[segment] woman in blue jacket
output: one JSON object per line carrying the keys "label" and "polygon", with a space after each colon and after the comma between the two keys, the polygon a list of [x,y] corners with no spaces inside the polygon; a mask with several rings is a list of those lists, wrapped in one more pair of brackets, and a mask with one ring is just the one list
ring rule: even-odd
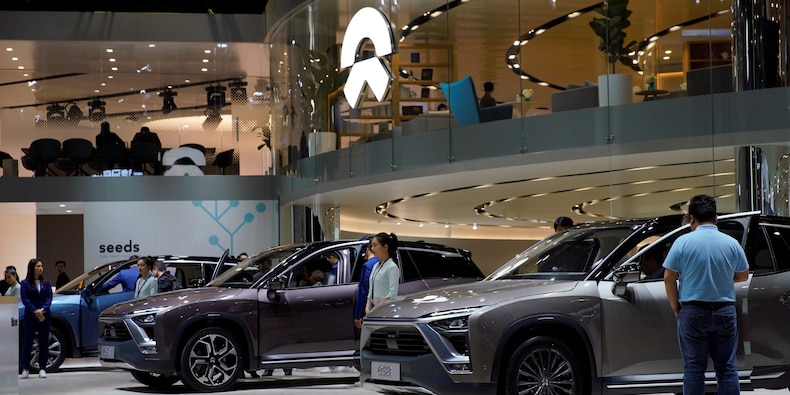
{"label": "woman in blue jacket", "polygon": [[39,348],[39,378],[46,378],[46,368],[49,355],[48,350],[51,318],[50,307],[53,295],[51,283],[43,276],[44,265],[40,259],[34,258],[29,261],[26,280],[21,281],[20,298],[24,306],[23,328],[22,371],[22,379],[29,377],[33,340],[37,332]]}

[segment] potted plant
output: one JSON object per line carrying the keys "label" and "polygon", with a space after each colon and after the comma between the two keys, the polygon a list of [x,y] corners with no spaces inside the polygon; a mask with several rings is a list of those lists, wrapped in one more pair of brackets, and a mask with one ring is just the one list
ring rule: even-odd
{"label": "potted plant", "polygon": [[629,55],[638,43],[634,40],[625,45],[626,34],[625,29],[631,25],[629,18],[632,12],[628,8],[629,0],[608,0],[594,10],[602,17],[595,17],[588,23],[600,40],[598,48],[605,54],[607,63],[610,67],[610,72],[599,77],[599,102],[601,106],[630,103],[632,96],[632,88],[633,76],[629,74],[615,74],[615,65],[619,62],[630,67],[633,61]]}

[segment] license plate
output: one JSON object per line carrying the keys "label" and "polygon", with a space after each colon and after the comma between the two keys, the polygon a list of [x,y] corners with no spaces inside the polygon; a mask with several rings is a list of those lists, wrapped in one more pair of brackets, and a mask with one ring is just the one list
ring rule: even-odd
{"label": "license plate", "polygon": [[101,348],[100,353],[100,357],[103,359],[115,359],[115,347],[113,346],[108,346],[102,345]]}
{"label": "license plate", "polygon": [[391,363],[383,362],[371,361],[371,378],[374,379],[392,381],[401,381],[400,372],[400,363]]}

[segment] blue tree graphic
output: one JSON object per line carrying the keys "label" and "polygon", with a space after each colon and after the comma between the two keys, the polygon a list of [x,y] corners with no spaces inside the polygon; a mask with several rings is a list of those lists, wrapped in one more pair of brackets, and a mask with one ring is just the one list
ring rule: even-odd
{"label": "blue tree graphic", "polygon": [[[213,210],[208,207],[212,205],[212,201],[206,204],[202,201],[193,201],[193,206],[200,208],[204,212],[226,233],[228,237],[229,247],[223,246],[218,235],[211,235],[208,240],[211,245],[215,245],[221,252],[229,248],[232,255],[236,254],[234,247],[234,239],[236,234],[247,224],[251,223],[255,218],[254,213],[248,213],[244,214],[242,222],[232,229],[222,221],[223,217],[233,209],[239,206],[239,200],[232,200],[230,201],[213,201]],[[262,213],[266,211],[266,204],[261,202],[256,204],[255,211]]]}

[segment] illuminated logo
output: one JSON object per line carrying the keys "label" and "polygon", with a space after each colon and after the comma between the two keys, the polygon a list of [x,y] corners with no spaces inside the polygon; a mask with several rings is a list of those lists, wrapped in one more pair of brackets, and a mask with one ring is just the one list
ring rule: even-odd
{"label": "illuminated logo", "polygon": [[[343,90],[346,98],[352,108],[359,107],[364,97],[365,84],[369,86],[377,100],[381,102],[388,94],[394,77],[388,62],[383,57],[397,52],[392,27],[387,17],[379,10],[370,7],[366,7],[359,10],[351,19],[345,33],[341,53],[341,68],[352,67]],[[371,39],[375,50],[375,57],[370,58],[357,62],[356,57],[365,39]]]}

